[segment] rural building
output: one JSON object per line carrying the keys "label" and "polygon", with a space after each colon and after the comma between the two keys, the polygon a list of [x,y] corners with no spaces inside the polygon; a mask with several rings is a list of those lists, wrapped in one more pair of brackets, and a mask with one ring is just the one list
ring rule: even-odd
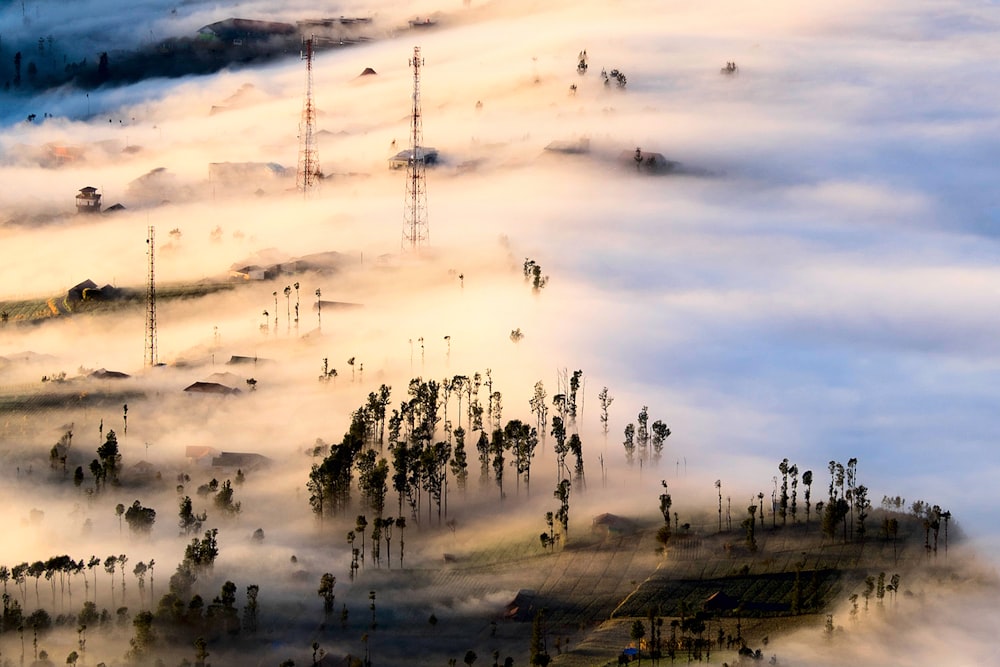
{"label": "rural building", "polygon": [[186,447],[185,454],[187,460],[190,465],[195,465],[206,468],[210,466],[213,458],[221,454],[220,450],[207,446],[194,446],[190,445]]}
{"label": "rural building", "polygon": [[223,44],[235,46],[243,46],[255,42],[262,42],[276,37],[280,38],[295,37],[297,33],[295,26],[285,23],[236,18],[229,18],[202,27],[197,31],[199,38],[208,42],[217,42]]}
{"label": "rural building", "polygon": [[535,615],[536,609],[535,599],[536,597],[536,591],[528,589],[521,589],[512,601],[506,605],[504,613],[504,618],[510,620],[521,622],[531,621]]}
{"label": "rural building", "polygon": [[581,138],[574,140],[556,140],[551,142],[545,146],[544,150],[550,153],[573,154],[585,154],[590,152],[590,142],[589,138]]}
{"label": "rural building", "polygon": [[257,265],[250,265],[229,270],[229,278],[237,280],[265,280],[268,276],[265,268]]}
{"label": "rural building", "polygon": [[[425,165],[433,165],[438,163],[438,152],[435,148],[429,147],[416,147],[416,161]],[[414,151],[407,149],[398,153],[390,159],[389,163],[390,169],[399,169],[406,168],[413,160]]]}
{"label": "rural building", "polygon": [[102,368],[90,373],[88,377],[96,379],[126,379],[130,377],[130,375],[119,371],[112,371]]}
{"label": "rural building", "polygon": [[243,470],[245,472],[259,469],[271,465],[271,460],[263,455],[252,453],[223,452],[218,456],[212,458],[212,466],[218,468],[227,468]]}
{"label": "rural building", "polygon": [[101,211],[101,195],[97,193],[97,189],[91,186],[87,186],[79,190],[79,192],[76,196],[76,208],[78,214],[99,214]]}
{"label": "rural building", "polygon": [[615,536],[619,536],[633,532],[635,528],[634,524],[630,521],[614,514],[605,513],[595,517],[592,521],[592,532],[606,537]]}
{"label": "rural building", "polygon": [[284,261],[264,265],[258,264],[234,265],[229,268],[229,278],[236,280],[272,280],[282,275],[309,271],[313,271],[321,273],[337,271],[350,266],[357,266],[361,264],[361,257],[348,255],[334,251],[326,251]]}
{"label": "rural building", "polygon": [[114,299],[122,294],[119,289],[109,284],[99,288],[92,280],[88,279],[68,289],[66,298],[68,302],[93,301]]}
{"label": "rural building", "polygon": [[159,477],[159,472],[153,464],[145,460],[141,460],[128,469],[129,476],[135,481],[151,481]]}
{"label": "rural building", "polygon": [[226,386],[218,383],[210,382],[195,382],[184,389],[183,391],[189,393],[211,394],[220,395],[232,395],[241,393],[239,389]]}
{"label": "rural building", "polygon": [[372,18],[339,17],[335,18],[309,19],[297,21],[296,26],[302,39],[312,38],[314,51],[337,46],[360,43],[369,40],[364,33],[372,24]]}
{"label": "rural building", "polygon": [[227,363],[229,365],[252,365],[256,366],[259,363],[271,362],[269,359],[261,359],[255,356],[252,357],[243,355],[232,355],[230,359]]}
{"label": "rural building", "polygon": [[231,372],[216,372],[207,377],[204,381],[216,383],[231,387],[237,387],[241,386],[245,383],[245,379]]}
{"label": "rural building", "polygon": [[75,302],[82,301],[84,297],[84,292],[87,290],[97,289],[97,285],[91,279],[87,279],[67,290],[67,301]]}

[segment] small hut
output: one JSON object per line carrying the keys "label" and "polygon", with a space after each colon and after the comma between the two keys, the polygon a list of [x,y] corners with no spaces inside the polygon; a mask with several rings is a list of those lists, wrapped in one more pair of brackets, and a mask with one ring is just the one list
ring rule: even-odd
{"label": "small hut", "polygon": [[81,189],[76,196],[76,208],[78,214],[97,214],[101,213],[101,196],[94,187],[88,186]]}

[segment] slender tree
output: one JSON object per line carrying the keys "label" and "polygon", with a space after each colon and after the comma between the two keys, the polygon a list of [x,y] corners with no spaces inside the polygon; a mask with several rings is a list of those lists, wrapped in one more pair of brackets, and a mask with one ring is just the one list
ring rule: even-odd
{"label": "slender tree", "polygon": [[671,431],[662,420],[655,420],[651,426],[652,436],[651,440],[652,444],[652,456],[654,463],[658,463],[661,459],[664,446],[666,439],[671,435]]}
{"label": "slender tree", "polygon": [[259,594],[259,585],[253,584],[246,587],[246,603],[244,607],[244,627],[252,634],[257,632],[259,608],[258,598]]}
{"label": "slender tree", "polygon": [[624,428],[624,447],[626,456],[626,460],[629,465],[633,465],[636,447],[635,444],[635,425],[631,423]]}
{"label": "slender tree", "polygon": [[492,455],[492,466],[494,474],[494,479],[499,491],[500,499],[503,500],[505,495],[503,485],[505,462],[505,456],[506,444],[503,431],[499,428],[493,431],[493,436],[490,442],[490,452]]}
{"label": "slender tree", "polygon": [[197,515],[192,508],[192,501],[190,496],[186,496],[179,502],[179,525],[182,535],[188,535],[200,532],[202,524],[207,518],[207,511]]}
{"label": "slender tree", "polygon": [[358,515],[356,519],[356,525],[355,530],[361,537],[361,561],[364,562],[365,556],[365,532],[368,526],[368,521],[365,515]]}
{"label": "slender tree", "polygon": [[719,532],[722,533],[722,490],[721,492],[722,485],[721,480],[715,480],[715,487],[718,493],[718,502]]}
{"label": "slender tree", "polygon": [[602,431],[606,441],[609,429],[609,409],[614,400],[614,399],[609,393],[608,387],[604,386],[598,395],[598,397],[600,408],[600,422],[602,427]]}
{"label": "slender tree", "polygon": [[547,422],[548,408],[545,402],[547,395],[542,381],[540,380],[534,384],[534,392],[532,397],[529,401],[531,411],[535,416],[535,426],[537,433],[541,434],[543,439],[547,429]]}
{"label": "slender tree", "polygon": [[286,298],[286,335],[290,332],[291,316],[290,304],[290,300],[291,286],[284,286],[283,293]]}
{"label": "slender tree", "polygon": [[112,607],[115,607],[114,583],[114,575],[117,565],[117,557],[112,555],[105,558],[103,565],[105,572],[109,574],[111,581]]}
{"label": "slender tree", "polygon": [[786,457],[779,463],[778,468],[782,476],[781,490],[778,508],[778,513],[782,521],[782,526],[786,525],[786,521],[789,501],[788,488],[789,462]]}
{"label": "slender tree", "polygon": [[467,488],[468,472],[468,461],[465,446],[465,430],[460,426],[454,430],[455,443],[453,456],[449,464],[453,475],[460,491],[464,494]]}
{"label": "slender tree", "polygon": [[788,470],[790,479],[790,487],[789,510],[793,524],[796,522],[797,510],[797,492],[799,480],[799,467],[795,464],[790,465]]}
{"label": "slender tree", "polygon": [[116,484],[118,480],[118,476],[122,463],[122,458],[119,452],[118,440],[114,430],[109,429],[106,436],[105,442],[98,448],[97,452],[102,472],[102,481],[106,480]]}
{"label": "slender tree", "polygon": [[636,646],[638,659],[638,665],[641,665],[642,649],[641,651],[642,641],[646,633],[643,623],[639,618],[633,621],[630,632],[630,636]]}
{"label": "slender tree", "polygon": [[810,523],[811,509],[811,488],[813,480],[813,474],[811,470],[804,471],[801,477],[804,487],[805,485],[804,498],[806,513],[806,523]]}
{"label": "slender tree", "polygon": [[155,521],[156,513],[154,509],[142,506],[139,500],[135,500],[125,513],[125,520],[128,524],[132,535],[148,535],[151,531]]}
{"label": "slender tree", "polygon": [[568,540],[569,509],[570,487],[570,480],[564,479],[559,482],[556,488],[553,495],[560,503],[560,507],[555,516],[562,528],[562,538],[565,544]]}
{"label": "slender tree", "polygon": [[405,517],[400,516],[395,519],[395,525],[399,530],[400,563],[400,567],[402,570],[404,555],[404,531],[406,527],[406,522]]}
{"label": "slender tree", "polygon": [[566,456],[569,452],[569,447],[567,441],[567,432],[564,420],[561,416],[553,416],[551,434],[555,439],[554,450],[556,455],[557,471],[557,480],[561,480],[568,477],[568,469],[566,468],[565,461]]}
{"label": "slender tree", "polygon": [[648,407],[644,405],[638,414],[637,420],[638,426],[635,432],[635,441],[641,465],[649,460],[649,453],[650,435],[648,423]]}
{"label": "slender tree", "polygon": [[[551,658],[547,652],[546,641],[545,619],[546,611],[544,608],[536,612],[532,621],[532,631],[530,643],[529,661],[531,665],[536,666],[545,667],[551,662]],[[467,664],[472,665],[467,659]]]}
{"label": "slender tree", "polygon": [[321,577],[318,591],[318,595],[323,598],[324,604],[324,611],[326,615],[332,614],[335,600],[334,588],[336,583],[336,577],[329,573],[324,573]]}

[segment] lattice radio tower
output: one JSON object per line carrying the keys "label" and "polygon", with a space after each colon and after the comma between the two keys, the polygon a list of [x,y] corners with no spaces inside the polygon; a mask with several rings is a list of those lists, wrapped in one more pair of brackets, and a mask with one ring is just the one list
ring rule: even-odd
{"label": "lattice radio tower", "polygon": [[147,248],[148,266],[146,304],[145,353],[145,366],[152,367],[158,364],[157,352],[156,311],[155,277],[154,268],[155,238],[155,226],[148,226]]}
{"label": "lattice radio tower", "polygon": [[413,68],[413,100],[411,121],[410,152],[407,164],[406,193],[406,203],[402,236],[402,249],[416,250],[429,243],[429,229],[427,220],[425,166],[422,144],[422,130],[421,109],[419,88],[420,84],[420,68],[424,65],[419,46],[414,48],[413,56],[409,63]]}
{"label": "lattice radio tower", "polygon": [[306,61],[307,76],[306,81],[306,91],[299,131],[299,153],[296,180],[297,188],[307,197],[312,189],[318,184],[320,173],[318,151],[315,142],[314,130],[315,124],[315,109],[312,92],[313,84],[312,64],[313,50],[313,38],[311,37],[305,41],[305,52],[303,57]]}

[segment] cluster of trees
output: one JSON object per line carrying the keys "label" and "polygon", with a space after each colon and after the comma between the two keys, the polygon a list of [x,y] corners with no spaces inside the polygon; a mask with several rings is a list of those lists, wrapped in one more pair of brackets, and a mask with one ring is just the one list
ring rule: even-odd
{"label": "cluster of trees", "polygon": [[[529,403],[535,416],[535,426],[514,419],[504,422],[502,394],[495,390],[490,369],[483,374],[457,375],[441,382],[416,378],[409,383],[406,399],[389,412],[391,389],[384,385],[369,395],[367,402],[352,414],[351,425],[339,444],[329,445],[329,453],[311,468],[307,485],[313,510],[320,517],[341,515],[350,508],[355,481],[363,503],[380,520],[385,511],[390,484],[396,495],[399,516],[404,514],[404,505],[412,518],[419,521],[426,506],[426,518],[442,523],[447,514],[449,484],[452,480],[462,493],[467,489],[470,463],[466,444],[474,441],[482,486],[494,482],[502,500],[506,495],[505,483],[509,486],[508,468],[514,468],[514,482],[519,495],[522,481],[526,492],[530,494],[531,466],[549,419],[544,386],[539,382]],[[557,481],[571,477],[582,482],[584,473],[582,443],[575,430],[578,391],[581,387],[582,370],[566,376],[567,391],[552,397],[558,415],[553,417],[552,426],[557,462]],[[453,422],[448,413],[452,401],[458,401],[458,414]],[[571,473],[565,460],[571,453],[576,459]],[[386,435],[390,444],[385,452]]]}
{"label": "cluster of trees", "polygon": [[[148,578],[150,589],[149,599],[154,598],[153,583],[155,561],[139,562],[128,570],[129,557],[124,554],[76,560],[66,555],[54,556],[45,561],[25,562],[12,567],[0,566],[0,580],[3,586],[3,612],[0,618],[0,632],[31,630],[34,634],[36,659],[38,637],[53,625],[76,627],[79,636],[78,649],[66,660],[71,665],[84,657],[87,628],[133,627],[134,632],[125,659],[138,663],[149,656],[158,636],[153,625],[161,628],[170,641],[184,640],[189,642],[197,636],[205,648],[204,636],[213,637],[238,634],[242,629],[255,633],[257,626],[259,585],[249,585],[246,590],[246,601],[241,618],[236,608],[236,584],[226,581],[217,596],[208,603],[192,589],[200,575],[210,573],[219,553],[216,528],[191,541],[169,584],[169,591],[160,599],[155,612],[146,609],[146,583]],[[82,575],[86,595],[81,610],[76,614],[62,612],[54,618],[42,605],[39,581],[44,577],[51,584],[52,608],[73,607],[73,578]],[[110,609],[98,610],[97,572],[102,569],[108,575],[111,586]],[[126,578],[129,570],[136,579],[141,610],[132,617],[126,605]],[[25,615],[30,577],[34,579],[36,609],[30,614]],[[136,501],[130,509],[140,515],[150,511]],[[57,583],[60,601],[57,606]],[[7,590],[12,588],[19,598]]]}
{"label": "cluster of trees", "polygon": [[183,598],[171,592],[163,596],[159,602],[154,618],[174,638],[193,637],[206,635],[211,638],[239,634],[242,628],[252,633],[257,630],[259,607],[259,586],[251,585],[247,587],[242,618],[236,606],[238,588],[234,582],[228,580],[223,583],[218,594],[207,603],[201,595],[194,593],[185,604]]}
{"label": "cluster of trees", "polygon": [[[176,571],[171,577],[169,583],[170,594],[180,598],[186,597],[191,591],[194,584],[200,575],[211,573],[216,559],[219,553],[217,537],[218,529],[213,528],[205,532],[202,538],[193,538],[186,547],[183,559],[178,565]],[[163,603],[161,599],[161,607]]]}
{"label": "cluster of trees", "polygon": [[[0,579],[3,583],[3,611],[0,620],[0,632],[17,632],[21,635],[22,665],[24,660],[24,631],[29,628],[32,634],[35,660],[46,661],[45,652],[39,650],[39,638],[54,626],[76,627],[79,652],[73,650],[67,658],[67,664],[74,665],[85,654],[87,628],[126,627],[129,622],[128,607],[116,605],[115,594],[117,586],[115,573],[121,571],[121,596],[124,603],[127,555],[110,555],[103,560],[97,556],[76,560],[67,555],[55,556],[45,561],[26,562],[13,567],[0,566]],[[67,596],[72,607],[72,577],[82,574],[85,587],[85,599],[82,609],[76,614],[62,612],[54,617],[42,607],[38,587],[39,579],[43,576],[52,583],[52,608],[56,607],[56,579],[59,579],[60,599],[59,607],[65,610]],[[143,657],[153,637],[151,632],[152,614],[143,610],[132,619],[137,635],[130,642],[131,648],[126,657],[136,659]],[[111,582],[111,608],[116,610],[114,618],[107,608],[97,612],[97,570],[103,566]],[[145,604],[145,577],[149,574],[151,586],[155,562],[152,558],[147,564],[141,561],[131,570],[139,582],[140,604]],[[26,616],[23,610],[27,602],[27,577],[35,577],[36,609]],[[9,582],[13,583],[22,596],[20,602],[7,591]],[[91,595],[91,585],[84,569],[93,570],[93,600],[89,599]]]}
{"label": "cluster of trees", "polygon": [[[382,564],[382,541],[388,553],[393,528],[400,530],[399,559],[403,561],[402,531],[406,518],[441,525],[448,516],[449,487],[456,486],[463,495],[467,491],[470,468],[478,462],[480,486],[494,485],[501,500],[506,499],[512,480],[517,494],[530,495],[533,462],[539,445],[551,434],[556,463],[556,485],[554,495],[560,505],[546,516],[547,532],[542,535],[542,546],[550,549],[568,534],[570,486],[585,486],[583,447],[576,423],[582,412],[579,400],[583,387],[583,371],[560,373],[559,392],[550,398],[553,414],[550,424],[548,396],[542,381],[536,383],[529,403],[534,424],[515,419],[503,420],[503,396],[494,387],[492,371],[454,376],[441,381],[414,378],[408,385],[406,396],[395,408],[391,408],[391,388],[385,385],[368,395],[367,401],[352,413],[350,425],[340,443],[328,445],[319,441],[312,454],[319,457],[328,446],[326,455],[312,465],[306,484],[312,509],[320,519],[342,516],[357,503],[364,511],[346,537],[351,549],[350,573],[352,577],[365,561],[366,529],[371,528],[371,559],[377,566]],[[395,493],[396,516],[387,516],[390,490]],[[466,443],[475,443],[475,461],[471,463]],[[611,401],[605,390],[604,416]],[[457,401],[457,414],[448,412]]]}
{"label": "cluster of trees", "polygon": [[601,76],[605,86],[610,86],[612,80],[615,81],[618,88],[625,88],[627,84],[627,79],[624,73],[617,69],[612,69],[609,74],[606,70],[602,69]]}
{"label": "cluster of trees", "polygon": [[[0,564],[0,580],[3,586],[3,594],[8,598],[11,611],[22,608],[28,604],[28,578],[34,578],[35,606],[41,608],[40,580],[43,578],[50,583],[52,606],[56,607],[57,582],[59,591],[59,607],[65,609],[67,602],[73,605],[73,581],[75,577],[82,577],[85,589],[85,600],[97,601],[97,570],[102,567],[109,576],[111,585],[112,605],[115,606],[115,572],[121,571],[121,593],[124,599],[126,585],[125,581],[126,571],[125,566],[129,559],[125,554],[111,555],[103,559],[97,556],[77,560],[65,554],[51,557],[44,561],[24,562],[12,567]],[[139,583],[140,590],[144,590],[144,579],[147,573],[152,577],[155,561],[151,560],[147,564],[140,561],[134,566],[133,572]],[[11,584],[20,595],[20,602],[9,594],[8,588]],[[87,576],[86,569],[92,573],[92,582]]]}
{"label": "cluster of trees", "polygon": [[[89,469],[95,481],[95,491],[99,491],[109,484],[117,485],[119,481],[119,475],[122,468],[122,459],[119,449],[117,435],[113,429],[108,430],[104,443],[97,448],[97,457],[90,462]],[[74,476],[74,482],[78,487],[82,484],[84,477],[83,467],[77,467]]]}
{"label": "cluster of trees", "polygon": [[834,460],[829,461],[830,483],[828,489],[828,500],[825,504],[817,502],[817,512],[821,513],[823,534],[833,539],[839,530],[842,534],[845,544],[852,535],[859,541],[863,541],[866,533],[865,522],[869,514],[871,506],[866,486],[858,484],[857,475],[857,458],[850,458],[846,466]]}
{"label": "cluster of trees", "polygon": [[523,265],[523,273],[525,281],[530,283],[533,291],[538,292],[545,287],[549,279],[547,275],[543,275],[541,266],[534,259],[526,258]]}
{"label": "cluster of trees", "polygon": [[[372,520],[371,551],[372,560],[377,566],[381,566],[382,558],[381,541],[385,541],[386,551],[385,555],[387,566],[391,568],[391,544],[393,528],[397,528],[399,532],[399,563],[402,568],[405,552],[404,532],[406,527],[406,520],[404,516],[394,517],[376,517]],[[346,537],[351,550],[350,574],[353,579],[365,558],[365,531],[370,523],[365,515],[357,515],[355,530],[348,531]],[[356,546],[359,534],[361,538],[361,548]]]}
{"label": "cluster of trees", "polygon": [[[630,629],[630,636],[637,651],[636,655],[640,665],[643,652],[656,664],[664,657],[669,658],[672,664],[684,653],[689,664],[693,660],[711,662],[711,652],[714,644],[721,650],[726,646],[731,648],[735,645],[746,647],[742,637],[727,637],[720,626],[716,640],[704,635],[708,627],[709,613],[702,611],[693,612],[687,601],[681,601],[678,611],[679,617],[672,619],[669,624],[670,633],[665,639],[663,635],[664,619],[656,606],[651,606],[647,612],[646,623],[640,618],[634,620]],[[740,634],[740,626],[737,622],[737,633]]]}
{"label": "cluster of trees", "polygon": [[156,512],[154,509],[142,506],[139,500],[135,500],[126,511],[120,503],[116,508],[116,512],[120,516],[124,512],[124,518],[129,527],[131,533],[135,535],[142,535],[150,533],[155,522]]}
{"label": "cluster of trees", "polygon": [[[952,516],[950,511],[944,510],[938,505],[925,502],[920,499],[912,503],[910,511],[913,516],[921,521],[924,530],[925,540],[924,546],[927,553],[937,556],[938,551],[940,531],[944,528],[944,549],[947,553],[948,543],[948,527]],[[891,535],[895,539],[896,530],[894,526]]]}
{"label": "cluster of trees", "polygon": [[[562,479],[557,485],[553,493],[554,497],[559,501],[559,509],[554,512],[550,511],[545,513],[545,519],[548,531],[540,533],[540,541],[543,549],[550,549],[554,551],[557,544],[568,539],[569,515],[569,501],[571,485],[569,479]],[[556,532],[557,524],[560,530]]]}
{"label": "cluster of trees", "polygon": [[[637,458],[641,466],[651,462],[655,465],[660,461],[666,439],[671,435],[671,431],[662,420],[656,420],[650,426],[647,406],[643,406],[637,417],[637,423],[629,423],[624,430],[624,440],[623,444],[627,463],[632,466]],[[606,411],[606,406],[603,407],[605,411],[602,415],[602,422],[607,424]]]}
{"label": "cluster of trees", "polygon": [[859,599],[864,598],[864,612],[868,612],[870,600],[874,596],[880,607],[884,602],[885,598],[888,594],[893,601],[898,593],[902,577],[896,572],[887,580],[885,571],[881,571],[877,576],[869,575],[864,579],[864,587],[860,595],[853,592],[849,597],[852,606],[850,613],[853,618],[859,614]]}

